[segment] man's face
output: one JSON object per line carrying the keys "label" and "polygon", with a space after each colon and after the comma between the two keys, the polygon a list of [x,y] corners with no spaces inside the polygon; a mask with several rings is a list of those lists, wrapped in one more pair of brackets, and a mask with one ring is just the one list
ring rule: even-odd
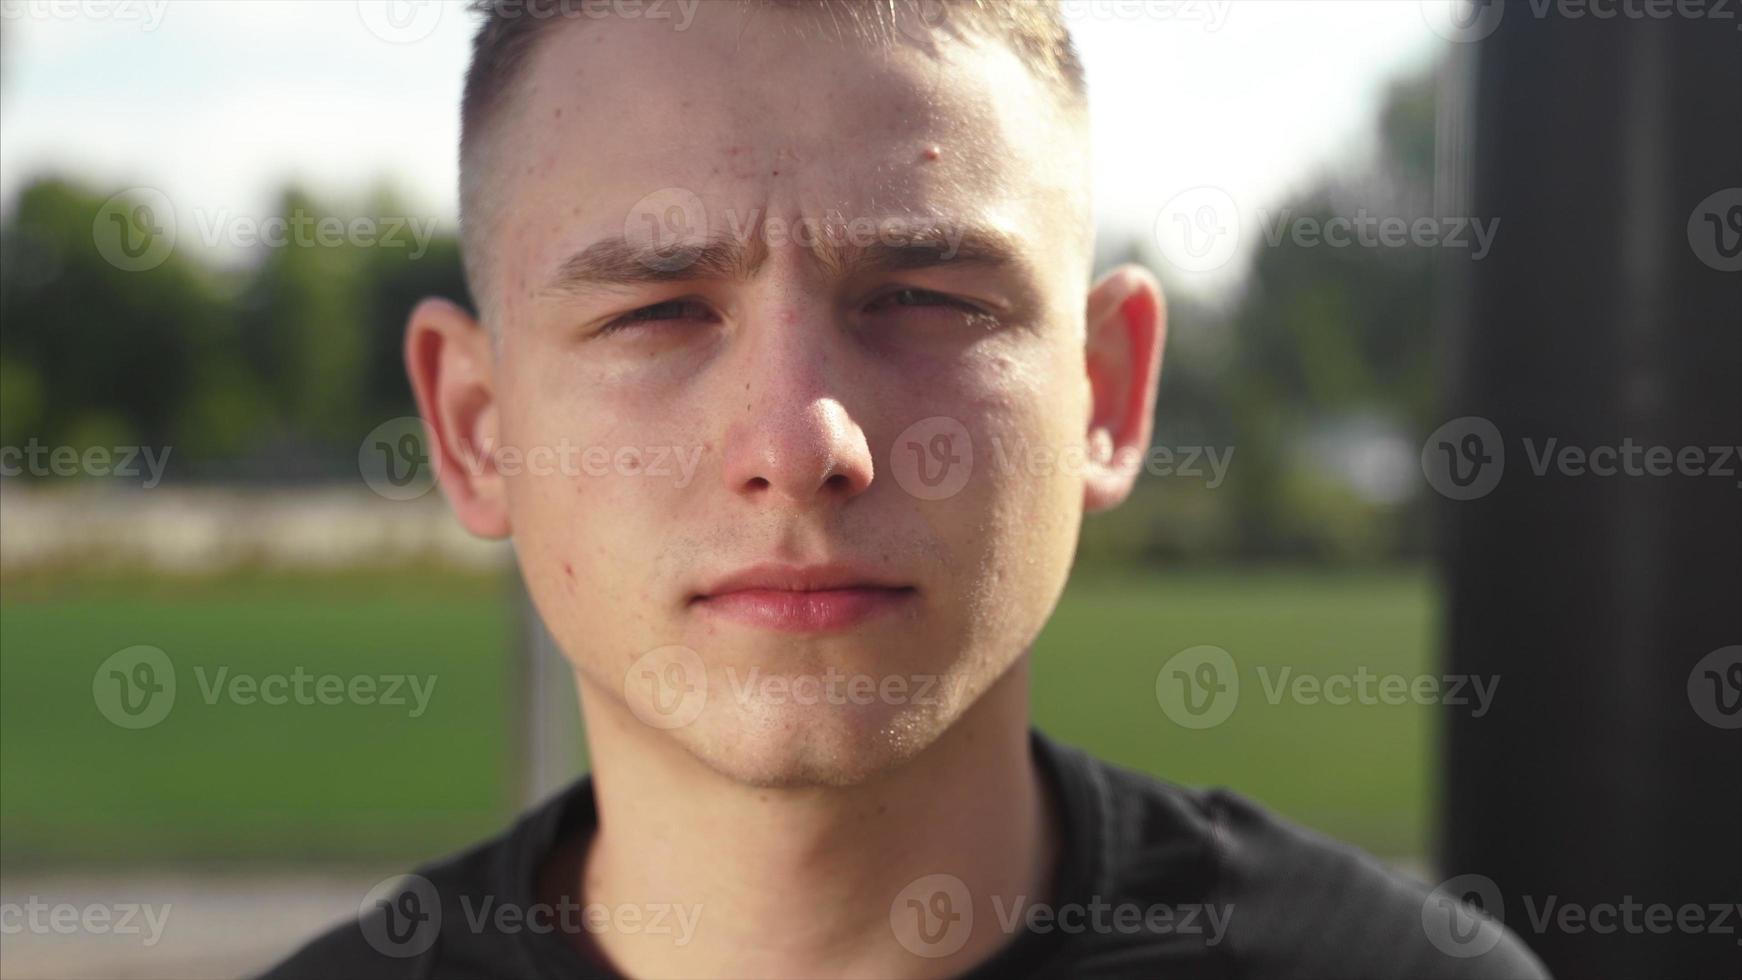
{"label": "man's face", "polygon": [[622,718],[650,722],[711,767],[745,782],[778,785],[854,783],[925,748],[1025,652],[1055,605],[1074,551],[1084,500],[1080,461],[1091,407],[1083,338],[1088,248],[1085,134],[1062,116],[1055,97],[1000,42],[934,37],[934,52],[815,40],[816,28],[791,14],[710,3],[684,32],[650,19],[565,25],[544,39],[493,139],[496,222],[489,234],[498,441],[527,455],[505,478],[507,512],[523,573],[539,611],[594,696]]}

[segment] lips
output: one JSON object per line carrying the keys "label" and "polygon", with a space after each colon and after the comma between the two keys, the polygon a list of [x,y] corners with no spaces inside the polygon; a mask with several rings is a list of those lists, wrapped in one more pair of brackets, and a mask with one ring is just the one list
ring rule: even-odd
{"label": "lips", "polygon": [[813,566],[761,565],[726,575],[690,599],[691,607],[701,613],[761,629],[793,633],[835,632],[850,629],[878,616],[896,612],[917,598],[917,589],[870,570],[849,565],[837,564]]}

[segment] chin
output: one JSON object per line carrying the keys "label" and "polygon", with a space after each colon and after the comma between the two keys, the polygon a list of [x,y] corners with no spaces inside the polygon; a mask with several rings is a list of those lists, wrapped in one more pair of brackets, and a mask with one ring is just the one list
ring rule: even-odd
{"label": "chin", "polygon": [[671,733],[693,757],[725,777],[747,785],[778,789],[839,788],[863,785],[904,764],[933,744],[957,717],[962,707],[940,693],[933,703],[795,703],[791,698],[735,700],[725,704],[710,704],[694,724]]}

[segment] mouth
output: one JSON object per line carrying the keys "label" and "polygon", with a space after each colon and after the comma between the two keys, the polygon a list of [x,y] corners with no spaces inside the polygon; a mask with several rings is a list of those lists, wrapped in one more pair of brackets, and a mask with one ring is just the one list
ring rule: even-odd
{"label": "mouth", "polygon": [[892,581],[866,570],[844,565],[804,566],[757,566],[727,576],[689,599],[689,606],[700,613],[754,627],[783,633],[820,633],[845,631],[881,615],[893,614],[909,606],[919,595],[916,587]]}

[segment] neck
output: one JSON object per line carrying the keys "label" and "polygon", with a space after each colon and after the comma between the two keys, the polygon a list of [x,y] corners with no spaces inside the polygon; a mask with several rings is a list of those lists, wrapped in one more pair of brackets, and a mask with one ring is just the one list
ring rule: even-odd
{"label": "neck", "polygon": [[[1056,852],[1057,822],[1030,753],[1028,726],[1028,660],[1026,654],[937,740],[905,764],[853,787],[769,788],[736,783],[703,764],[663,733],[639,724],[610,696],[579,682],[592,757],[599,827],[578,866],[583,903],[638,914],[645,924],[665,906],[666,931],[607,928],[592,938],[617,969],[629,975],[812,977],[826,975],[921,977],[958,975],[989,957],[1012,938],[999,928],[994,896],[1007,908],[1017,896],[1047,897]],[[909,926],[905,946],[893,928],[921,913],[949,911],[928,883],[906,893],[918,902],[892,919],[892,906],[909,885],[930,875],[953,875],[972,897],[974,924],[966,943],[948,955],[928,956],[954,945],[955,934],[933,946],[917,946]]]}

